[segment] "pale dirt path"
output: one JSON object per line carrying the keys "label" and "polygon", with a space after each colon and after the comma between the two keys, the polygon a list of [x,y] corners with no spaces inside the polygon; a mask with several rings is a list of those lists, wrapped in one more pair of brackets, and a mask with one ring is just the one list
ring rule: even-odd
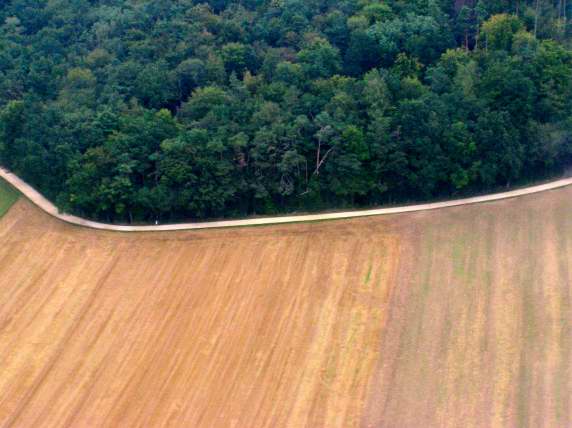
{"label": "pale dirt path", "polygon": [[572,185],[572,177],[556,180],[548,183],[501,193],[492,194],[449,201],[388,208],[306,215],[298,215],[222,221],[217,221],[198,223],[185,223],[151,226],[135,226],[113,225],[88,220],[72,215],[59,213],[59,209],[32,187],[17,176],[5,169],[0,167],[0,177],[8,182],[17,189],[33,203],[48,214],[70,224],[94,229],[123,232],[150,232],[173,231],[255,226],[320,221],[406,213],[432,210],[501,200],[547,191]]}

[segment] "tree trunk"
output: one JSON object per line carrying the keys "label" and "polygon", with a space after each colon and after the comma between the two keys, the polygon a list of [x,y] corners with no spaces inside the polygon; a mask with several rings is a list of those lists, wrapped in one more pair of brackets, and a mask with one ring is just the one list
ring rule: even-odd
{"label": "tree trunk", "polygon": [[319,170],[335,147],[330,147],[332,148],[328,149],[324,156],[320,159],[316,167],[316,169],[314,173],[314,175],[318,176],[319,174]]}
{"label": "tree trunk", "polygon": [[535,7],[535,15],[534,34],[535,38],[537,38],[538,30],[539,17],[540,7],[540,0],[536,0]]}
{"label": "tree trunk", "polygon": [[567,19],[567,10],[568,6],[567,4],[567,0],[563,0],[563,37],[566,38],[567,34],[567,24],[568,26]]}
{"label": "tree trunk", "polygon": [[315,174],[318,175],[319,175],[320,158],[321,146],[321,140],[322,139],[318,138],[318,147],[316,161],[316,165]]}

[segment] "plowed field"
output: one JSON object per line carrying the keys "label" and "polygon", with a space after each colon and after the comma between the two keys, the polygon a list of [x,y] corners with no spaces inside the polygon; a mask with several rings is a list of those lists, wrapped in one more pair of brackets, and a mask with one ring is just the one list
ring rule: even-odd
{"label": "plowed field", "polygon": [[214,231],[131,234],[91,231],[59,223],[21,198],[0,221],[0,427],[358,427],[572,427],[572,187],[510,200],[423,213],[330,222]]}

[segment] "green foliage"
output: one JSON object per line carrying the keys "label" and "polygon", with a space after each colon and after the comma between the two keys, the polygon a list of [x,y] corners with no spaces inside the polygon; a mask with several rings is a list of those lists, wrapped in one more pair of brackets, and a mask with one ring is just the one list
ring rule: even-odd
{"label": "green foliage", "polygon": [[233,43],[235,42],[226,44],[222,48],[222,56],[226,71],[230,73],[234,72],[242,74],[247,69],[254,70],[255,67],[254,63],[255,59],[250,47],[241,43]]}
{"label": "green foliage", "polygon": [[375,38],[378,42],[381,50],[381,54],[385,65],[390,65],[396,58],[399,53],[405,53],[421,59],[421,62],[426,64],[434,61],[444,49],[451,46],[452,41],[446,27],[444,30],[440,23],[435,17],[428,15],[419,15],[410,13],[402,17],[396,18],[390,21],[378,23],[372,26],[369,31]]}
{"label": "green foliage", "polygon": [[344,0],[206,1],[108,0],[48,1],[15,0],[0,3],[0,163],[21,175],[68,211],[102,220],[126,222],[238,216],[348,206],[360,206],[478,191],[555,172],[569,161],[572,154],[572,54],[570,50],[572,3],[554,1]]}
{"label": "green foliage", "polygon": [[9,164],[15,161],[20,155],[19,145],[17,142],[23,133],[24,125],[25,106],[23,101],[9,101],[5,107],[0,112],[0,159],[4,164]]}
{"label": "green foliage", "polygon": [[331,45],[327,40],[320,38],[311,42],[303,49],[299,52],[298,57],[304,71],[309,78],[325,78],[330,77],[337,73],[341,70],[341,62],[339,50]]}
{"label": "green foliage", "polygon": [[503,14],[493,16],[482,25],[482,34],[484,35],[486,42],[486,46],[490,49],[504,50],[508,51],[511,49],[514,37],[523,27],[522,23],[519,18],[513,15]]}

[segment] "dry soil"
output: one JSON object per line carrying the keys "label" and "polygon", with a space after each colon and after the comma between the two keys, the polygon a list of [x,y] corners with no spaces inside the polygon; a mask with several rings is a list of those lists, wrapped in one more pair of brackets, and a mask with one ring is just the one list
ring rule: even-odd
{"label": "dry soil", "polygon": [[572,421],[572,191],[571,187],[505,201],[413,214],[318,223],[226,230],[133,234],[93,231],[60,223],[21,198],[0,221],[0,427],[329,427],[570,427]]}

